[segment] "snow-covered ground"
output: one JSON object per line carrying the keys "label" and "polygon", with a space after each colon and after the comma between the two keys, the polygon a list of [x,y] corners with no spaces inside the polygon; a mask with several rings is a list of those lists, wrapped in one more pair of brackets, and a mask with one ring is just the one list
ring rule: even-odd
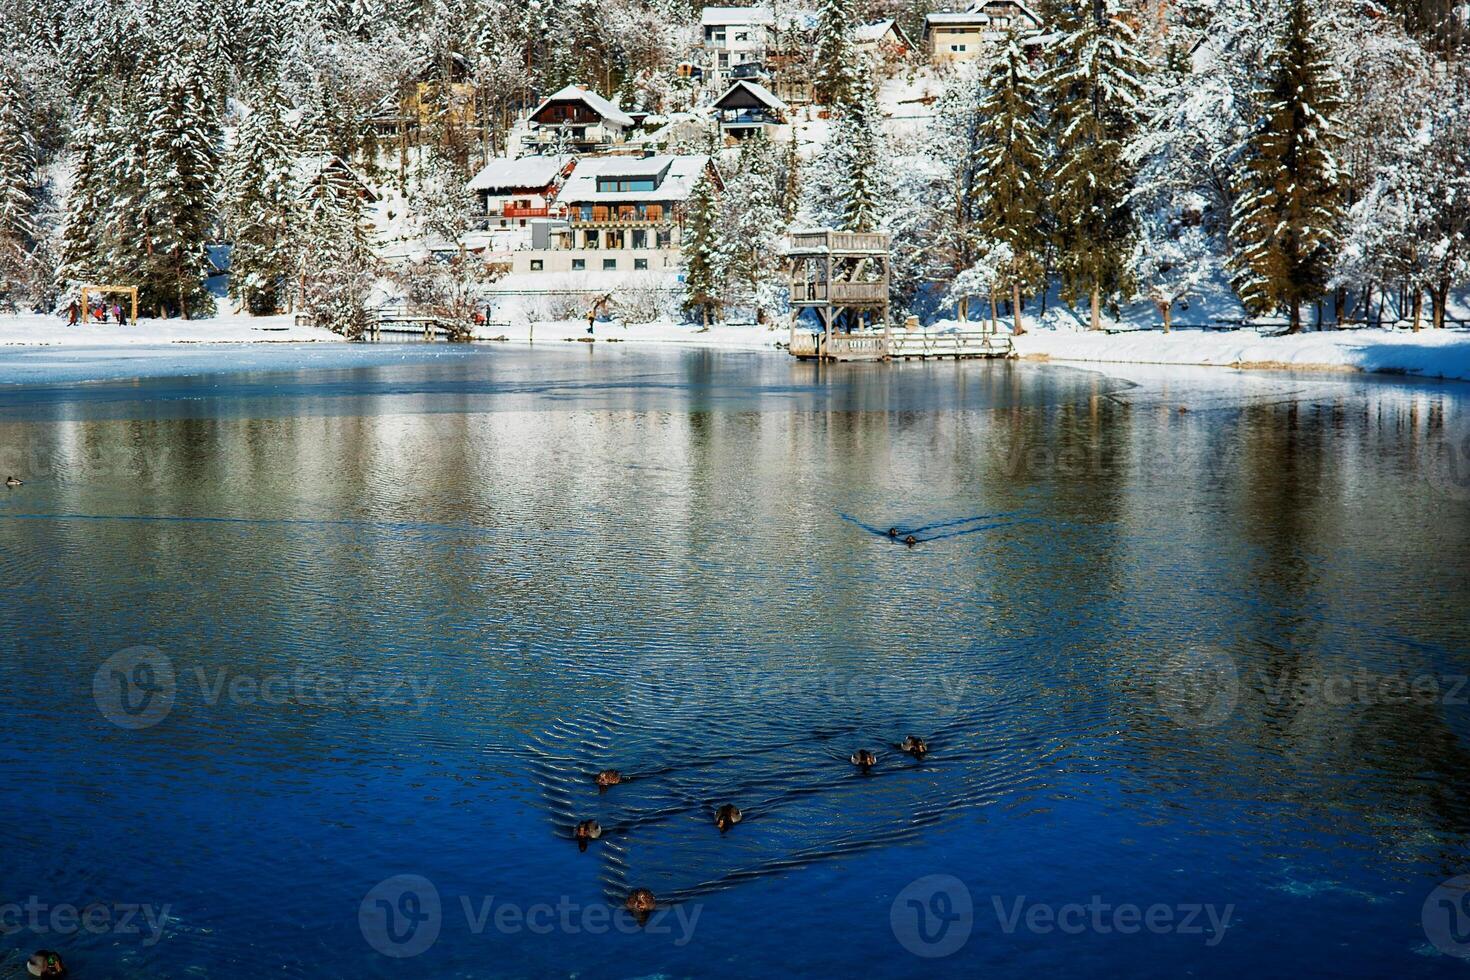
{"label": "snow-covered ground", "polygon": [[1291,336],[1266,336],[1250,330],[1219,332],[1180,329],[1168,334],[1153,330],[1121,332],[1114,334],[1060,330],[1036,329],[1014,341],[1022,356],[1071,361],[1219,366],[1254,369],[1338,370],[1395,373],[1425,377],[1470,380],[1470,330],[1454,329],[1413,331],[1361,330],[1309,332]]}
{"label": "snow-covered ground", "polygon": [[89,323],[70,327],[63,316],[26,315],[0,315],[0,345],[101,347],[187,343],[233,343],[341,341],[339,337],[324,329],[294,326],[290,316],[256,317],[242,315],[193,320],[143,318],[125,326],[114,323]]}

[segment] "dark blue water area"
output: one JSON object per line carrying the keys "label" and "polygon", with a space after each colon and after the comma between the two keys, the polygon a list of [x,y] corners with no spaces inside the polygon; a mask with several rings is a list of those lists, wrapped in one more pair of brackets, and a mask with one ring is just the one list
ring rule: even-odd
{"label": "dark blue water area", "polygon": [[[570,346],[378,350],[304,368],[283,355],[191,374],[53,379],[0,388],[0,469],[25,478],[0,496],[0,782],[9,833],[0,857],[0,975],[42,946],[63,951],[76,977],[390,977],[817,975],[1464,976],[1470,921],[1448,881],[1469,873],[1470,492],[1457,469],[1464,386],[1205,371],[1116,376],[1047,364],[803,365],[777,355]],[[651,889],[660,907],[642,926],[620,909],[634,888]],[[571,828],[596,818],[603,835],[579,853]],[[728,801],[745,819],[722,835],[712,814]],[[910,733],[930,742],[921,761],[896,747]],[[848,760],[861,747],[879,755],[870,774]],[[625,778],[601,793],[593,775],[607,768]]]}

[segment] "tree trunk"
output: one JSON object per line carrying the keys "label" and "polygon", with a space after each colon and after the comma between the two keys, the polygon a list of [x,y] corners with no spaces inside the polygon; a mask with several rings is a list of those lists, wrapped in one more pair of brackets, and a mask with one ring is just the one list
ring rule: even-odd
{"label": "tree trunk", "polygon": [[1417,333],[1421,331],[1422,323],[1422,300],[1423,296],[1422,291],[1416,283],[1413,289],[1411,304],[1412,306],[1412,328],[1413,332]]}
{"label": "tree trunk", "polygon": [[1091,330],[1096,331],[1101,331],[1100,296],[1100,290],[1094,287],[1091,293]]}
{"label": "tree trunk", "polygon": [[1432,324],[1434,329],[1444,329],[1447,315],[1447,302],[1450,285],[1448,281],[1442,280],[1431,289],[1432,317]]}
{"label": "tree trunk", "polygon": [[1014,328],[1014,335],[1019,336],[1025,333],[1022,321],[1022,308],[1020,294],[1019,284],[1017,283],[1012,286],[1012,301],[1015,325]]}
{"label": "tree trunk", "polygon": [[957,309],[958,319],[962,322],[968,322],[968,298],[962,297],[957,302]]}
{"label": "tree trunk", "polygon": [[1300,301],[1293,299],[1290,304],[1289,323],[1288,334],[1297,334],[1301,332],[1301,316]]}
{"label": "tree trunk", "polygon": [[997,305],[993,288],[992,289],[990,299],[991,321],[991,333],[998,333],[998,318]]}
{"label": "tree trunk", "polygon": [[1157,304],[1161,314],[1163,327],[1163,331],[1167,334],[1171,332],[1172,316],[1172,303],[1166,302],[1162,302]]}

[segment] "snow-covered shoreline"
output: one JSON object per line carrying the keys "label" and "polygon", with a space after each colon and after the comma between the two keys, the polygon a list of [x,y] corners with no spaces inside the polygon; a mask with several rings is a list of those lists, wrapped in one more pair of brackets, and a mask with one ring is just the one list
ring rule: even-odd
{"label": "snow-covered shoreline", "polygon": [[[1185,329],[1166,334],[1153,329],[1109,333],[1032,326],[1014,342],[1022,358],[1081,364],[1132,364],[1223,367],[1234,369],[1380,373],[1424,378],[1470,381],[1470,330],[1359,330],[1309,332],[1293,336],[1270,336],[1247,330],[1220,332]],[[300,350],[303,364],[316,360],[308,351],[336,346],[365,350],[325,330],[294,325],[290,317],[224,317],[192,321],[143,319],[138,325],[89,324],[72,327],[56,317],[0,315],[0,367],[5,349],[85,348],[92,359],[105,359],[110,348],[132,363],[152,357],[179,360],[181,345],[289,345]],[[750,324],[716,324],[707,330],[672,322],[627,325],[603,320],[588,336],[585,320],[490,325],[476,328],[477,341],[528,344],[651,344],[728,351],[773,352],[788,339],[788,331]],[[418,345],[414,336],[388,334],[383,341]],[[10,373],[0,369],[0,383],[13,382]],[[956,325],[947,322],[934,327],[942,330]]]}
{"label": "snow-covered shoreline", "polygon": [[1221,332],[1182,330],[1166,334],[1161,331],[1130,331],[1116,334],[1037,329],[1015,339],[1017,350],[1023,357],[1064,362],[1213,366],[1235,369],[1382,373],[1436,379],[1470,381],[1470,330],[1452,329],[1413,331],[1372,329],[1312,332],[1289,336],[1267,336],[1248,330]]}

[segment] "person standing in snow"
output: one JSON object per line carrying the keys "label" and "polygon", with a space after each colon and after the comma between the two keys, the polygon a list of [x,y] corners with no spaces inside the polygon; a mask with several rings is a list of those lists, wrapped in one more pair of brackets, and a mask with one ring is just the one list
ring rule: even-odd
{"label": "person standing in snow", "polygon": [[116,315],[118,324],[122,326],[128,325],[127,310],[119,304],[116,307]]}
{"label": "person standing in snow", "polygon": [[68,306],[67,311],[69,326],[76,326],[79,322],[81,310],[80,304],[75,299]]}

